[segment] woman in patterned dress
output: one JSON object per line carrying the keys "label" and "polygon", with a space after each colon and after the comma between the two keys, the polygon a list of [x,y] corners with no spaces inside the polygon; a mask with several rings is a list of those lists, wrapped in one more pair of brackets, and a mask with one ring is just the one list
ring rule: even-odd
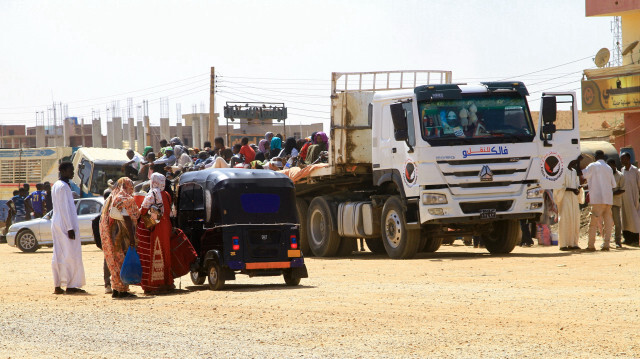
{"label": "woman in patterned dress", "polygon": [[156,172],[152,174],[151,179],[150,191],[145,197],[141,207],[141,212],[143,215],[147,213],[152,205],[162,208],[162,212],[159,223],[150,231],[145,227],[143,220],[138,223],[136,234],[138,241],[138,251],[142,267],[142,279],[141,284],[142,288],[146,294],[168,292],[175,289],[171,272],[170,241],[170,237],[172,230],[172,225],[170,220],[171,202],[171,196],[164,190],[166,178],[161,174]]}
{"label": "woman in patterned dress", "polygon": [[[133,197],[133,182],[128,177],[122,177],[117,182],[111,194],[105,203],[103,207],[100,223],[100,234],[106,262],[111,274],[112,294],[112,298],[119,298],[134,297],[135,295],[129,292],[128,285],[123,284],[120,278],[120,270],[124,260],[125,254],[128,249],[129,245],[135,246],[134,230],[135,224],[138,220],[140,213]],[[110,212],[113,207],[122,213],[124,220],[118,220],[110,217]]]}

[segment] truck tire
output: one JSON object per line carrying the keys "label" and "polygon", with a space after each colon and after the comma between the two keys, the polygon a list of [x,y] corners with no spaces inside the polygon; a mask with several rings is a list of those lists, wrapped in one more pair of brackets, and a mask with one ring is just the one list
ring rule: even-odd
{"label": "truck tire", "polygon": [[367,238],[365,239],[367,246],[372,253],[377,254],[386,254],[386,251],[383,243],[381,239],[379,238]]}
{"label": "truck tire", "polygon": [[340,243],[340,244],[337,251],[336,256],[341,257],[350,256],[353,252],[357,250],[357,239],[355,238],[348,238],[344,237],[346,238],[341,238]]}
{"label": "truck tire", "polygon": [[426,242],[423,247],[421,251],[423,252],[432,253],[437,251],[440,247],[442,243],[443,239],[443,237],[426,237]]}
{"label": "truck tire", "polygon": [[329,200],[325,197],[316,197],[311,202],[308,209],[308,224],[307,233],[308,243],[313,254],[319,257],[330,257],[336,254],[340,245],[340,238],[337,229],[337,222],[334,213],[331,208]]}
{"label": "truck tire", "polygon": [[391,196],[386,201],[383,208],[381,226],[382,241],[386,251],[390,258],[397,259],[406,259],[414,257],[419,249],[420,239],[420,229],[408,230],[407,228],[405,212],[401,199],[397,196]]}
{"label": "truck tire", "polygon": [[514,249],[518,242],[518,234],[519,224],[518,220],[503,220],[495,223],[492,231],[487,234],[483,234],[482,236],[486,249],[493,254],[504,254],[509,253]]}
{"label": "truck tire", "polygon": [[299,229],[299,248],[302,252],[304,256],[311,256],[313,255],[309,246],[307,230],[308,224],[307,216],[308,210],[308,202],[301,198],[296,198],[296,207],[300,226]]}

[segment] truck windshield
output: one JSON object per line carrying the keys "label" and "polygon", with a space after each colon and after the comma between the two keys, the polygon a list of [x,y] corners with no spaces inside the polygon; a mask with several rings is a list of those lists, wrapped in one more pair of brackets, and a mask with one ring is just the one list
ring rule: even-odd
{"label": "truck windshield", "polygon": [[90,188],[90,192],[95,195],[101,196],[105,190],[108,186],[108,180],[112,179],[114,183],[120,178],[125,176],[124,170],[122,172],[122,167],[117,165],[108,166],[104,165],[94,165],[94,170],[92,178],[92,182]]}
{"label": "truck windshield", "polygon": [[524,98],[516,93],[471,94],[464,95],[459,99],[447,99],[418,102],[422,137],[432,146],[442,146],[460,144],[485,144],[496,143],[529,142],[533,140],[535,133],[528,108]]}

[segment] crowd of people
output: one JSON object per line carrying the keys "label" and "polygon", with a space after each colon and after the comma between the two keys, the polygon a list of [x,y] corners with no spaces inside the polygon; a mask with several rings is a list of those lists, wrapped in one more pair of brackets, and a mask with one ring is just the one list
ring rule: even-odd
{"label": "crowd of people", "polygon": [[[603,151],[595,151],[595,161],[583,168],[579,165],[583,160],[582,156],[568,163],[567,170],[562,187],[545,196],[545,208],[557,208],[558,236],[558,246],[561,251],[581,250],[578,243],[580,234],[581,206],[589,206],[590,211],[589,215],[588,242],[585,251],[590,252],[596,251],[596,239],[598,232],[602,238],[601,251],[608,251],[612,248],[611,239],[613,235],[615,248],[620,249],[623,245],[638,246],[640,227],[640,173],[637,167],[631,163],[631,153],[623,151],[620,155],[621,170],[618,170],[614,159],[607,159]],[[527,245],[533,244],[530,237],[523,227],[523,242],[528,239]]]}
{"label": "crowd of people", "polygon": [[18,190],[13,191],[13,197],[7,201],[3,209],[6,213],[1,214],[5,224],[3,232],[6,235],[10,226],[14,223],[25,221],[35,218],[40,218],[53,209],[51,197],[51,186],[50,182],[36,183],[36,190],[30,193],[30,185],[27,183],[23,184]]}
{"label": "crowd of people", "polygon": [[185,147],[180,138],[175,137],[169,141],[161,140],[159,154],[154,153],[151,146],[145,147],[141,156],[137,155],[132,149],[127,152],[128,161],[122,166],[126,176],[133,179],[138,183],[148,181],[154,173],[160,173],[171,179],[184,172],[212,168],[242,168],[280,170],[295,166],[302,167],[312,164],[326,161],[329,141],[325,132],[315,132],[307,138],[299,139],[292,137],[285,138],[280,134],[268,132],[257,144],[249,142],[249,137],[243,137],[240,143],[235,145],[230,148],[226,147],[222,137],[215,138],[213,145],[209,142],[205,142],[203,150]]}
{"label": "crowd of people", "polygon": [[[136,248],[142,268],[142,278],[139,284],[146,294],[157,294],[170,292],[175,289],[174,280],[171,271],[170,237],[173,231],[170,219],[172,196],[165,188],[166,177],[159,173],[152,173],[150,188],[139,206],[135,200],[133,181],[127,177],[122,177],[109,189],[104,192],[105,202],[100,215],[94,219],[94,235],[97,245],[104,251],[104,264],[105,292],[111,294],[113,298],[123,298],[136,297],[129,290],[129,286],[121,280],[120,274],[125,258],[125,254],[130,247]],[[82,260],[81,241],[75,238],[79,232],[78,219],[70,184],[74,172],[73,165],[67,161],[59,165],[60,178],[52,187],[53,215],[51,221],[52,238],[54,242],[52,264],[54,287],[54,294],[66,294],[87,293],[82,288],[85,284],[85,275]],[[154,224],[150,228],[143,219],[147,215]]]}
{"label": "crowd of people", "polygon": [[[248,137],[242,138],[241,143],[227,149],[221,136],[215,139],[213,148],[208,142],[202,151],[185,147],[179,138],[173,138],[168,142],[163,139],[157,156],[149,145],[140,157],[132,150],[127,151],[128,161],[122,166],[125,176],[112,183],[104,194],[105,201],[101,214],[94,219],[93,226],[95,242],[104,252],[104,266],[105,292],[116,298],[135,297],[128,285],[121,280],[120,273],[129,246],[136,248],[142,267],[142,279],[139,283],[145,294],[159,294],[173,291],[175,287],[171,269],[171,257],[170,238],[173,232],[173,228],[170,216],[174,194],[171,190],[171,179],[184,172],[209,168],[248,168],[278,170],[293,166],[303,166],[319,162],[326,158],[328,139],[325,133],[319,132],[305,139],[297,140],[291,136],[282,144],[282,136],[267,132],[258,145],[248,143]],[[87,293],[81,288],[86,284],[80,242],[75,238],[79,230],[70,182],[74,175],[73,164],[64,161],[59,167],[60,177],[50,192],[53,200],[52,233],[54,244],[52,264],[54,283],[54,294]],[[149,189],[139,205],[134,198],[134,179],[138,182],[149,182]],[[154,224],[150,229],[144,216],[151,217]]]}

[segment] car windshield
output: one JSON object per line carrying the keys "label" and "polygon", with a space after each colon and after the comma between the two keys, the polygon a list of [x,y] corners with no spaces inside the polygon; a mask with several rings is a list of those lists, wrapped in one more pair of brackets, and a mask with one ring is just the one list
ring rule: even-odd
{"label": "car windshield", "polygon": [[422,136],[431,146],[440,146],[460,144],[480,144],[522,142],[531,142],[535,134],[527,105],[523,97],[516,93],[506,93],[500,94],[493,93],[489,94],[472,94],[464,95],[459,99],[445,99],[419,102],[420,125]]}
{"label": "car windshield", "polygon": [[108,188],[108,180],[112,179],[114,183],[120,178],[126,176],[121,166],[117,165],[113,165],[109,166],[105,165],[94,165],[94,169],[92,178],[92,182],[90,192],[96,195],[102,195],[103,191]]}

